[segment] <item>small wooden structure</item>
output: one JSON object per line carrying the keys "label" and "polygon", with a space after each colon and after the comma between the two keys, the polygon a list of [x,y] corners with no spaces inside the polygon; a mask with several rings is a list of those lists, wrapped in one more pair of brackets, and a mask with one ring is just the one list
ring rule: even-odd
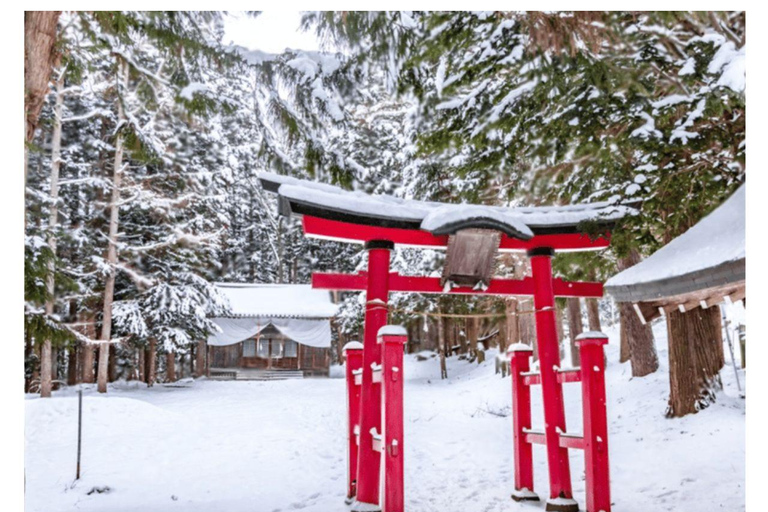
{"label": "small wooden structure", "polygon": [[732,196],[713,212],[683,234],[640,263],[616,275],[606,282],[605,289],[617,302],[630,302],[644,324],[673,311],[684,313],[697,308],[706,309],[726,301],[733,302],[746,300],[745,210],[746,188],[743,184]]}
{"label": "small wooden structure", "polygon": [[229,300],[232,312],[229,316],[213,318],[214,322],[221,328],[221,332],[211,335],[208,340],[210,376],[243,379],[279,378],[309,376],[329,376],[331,334],[330,323],[338,307],[332,303],[328,291],[314,290],[308,285],[280,285],[216,283],[218,290]]}
{"label": "small wooden structure", "polygon": [[[723,311],[717,306],[724,302],[746,301],[745,201],[746,189],[744,184],[734,194],[715,210],[687,231],[640,263],[623,271],[606,282],[606,290],[619,302],[631,303],[642,322],[646,323],[663,316],[667,325],[670,390],[667,416],[677,417],[695,413],[713,403],[720,384],[719,373],[725,363],[722,330]],[[738,386],[738,379],[732,342],[726,325],[726,335]]]}

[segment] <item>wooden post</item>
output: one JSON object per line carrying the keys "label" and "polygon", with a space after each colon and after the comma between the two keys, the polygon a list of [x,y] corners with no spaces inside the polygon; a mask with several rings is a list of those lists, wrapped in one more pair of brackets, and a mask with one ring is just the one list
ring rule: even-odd
{"label": "wooden post", "polygon": [[368,266],[362,375],[360,427],[360,448],[358,456],[357,481],[357,498],[351,509],[357,512],[369,512],[376,509],[379,502],[379,483],[381,454],[373,450],[373,432],[381,432],[381,391],[373,381],[373,367],[381,363],[381,351],[377,341],[377,334],[380,328],[386,324],[388,315],[388,306],[390,251],[395,247],[392,242],[379,240],[367,242],[365,247],[368,251]]}
{"label": "wooden post", "polygon": [[445,331],[445,323],[442,316],[441,317],[442,312],[441,308],[438,308],[437,325],[440,360],[440,365],[441,379],[445,379],[448,377],[447,372],[447,365],[446,361],[447,353],[447,343]]}
{"label": "wooden post", "polygon": [[581,376],[584,432],[583,436],[585,455],[586,495],[586,512],[610,512],[611,508],[606,397],[604,358],[604,345],[608,343],[607,335],[595,331],[582,334],[577,339],[581,356]]}
{"label": "wooden post", "polygon": [[403,360],[404,346],[407,342],[407,332],[402,326],[384,326],[379,331],[378,342],[382,347],[382,399],[384,414],[382,419],[383,461],[384,470],[383,481],[382,512],[404,512],[404,421]]}
{"label": "wooden post", "polygon": [[746,366],[746,334],[745,325],[741,324],[738,327],[738,332],[740,351],[740,355],[741,367],[743,370]]}
{"label": "wooden post", "polygon": [[524,383],[522,374],[530,370],[530,358],[533,352],[533,348],[521,343],[514,343],[509,346],[507,353],[510,363],[510,370],[512,386],[512,408],[515,488],[511,496],[514,501],[538,501],[539,497],[534,491],[533,453],[531,444],[526,441],[523,429],[531,429],[531,410],[530,387]]}
{"label": "wooden post", "polygon": [[78,430],[77,451],[76,474],[75,480],[79,480],[81,471],[81,459],[82,437],[82,397],[83,399],[82,390],[82,386],[78,390]]}
{"label": "wooden post", "polygon": [[546,510],[553,512],[578,512],[578,504],[573,500],[567,447],[560,447],[559,432],[567,432],[566,426],[562,388],[555,369],[560,364],[560,360],[556,329],[554,292],[551,262],[555,250],[545,247],[529,250],[534,284],[534,304],[535,308],[537,341],[541,372],[541,380],[545,427],[544,432],[546,444],[550,486],[550,498],[547,502]]}
{"label": "wooden post", "polygon": [[356,479],[359,445],[358,437],[359,435],[361,380],[362,382],[363,346],[360,342],[349,342],[343,347],[342,352],[346,360],[345,366],[347,390],[348,432],[348,471],[347,502],[351,503],[356,494]]}

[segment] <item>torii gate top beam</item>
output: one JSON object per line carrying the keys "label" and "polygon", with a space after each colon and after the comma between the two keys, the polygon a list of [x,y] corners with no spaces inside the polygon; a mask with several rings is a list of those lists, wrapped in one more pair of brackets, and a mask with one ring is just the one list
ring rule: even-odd
{"label": "torii gate top beam", "polygon": [[[449,235],[437,235],[418,229],[405,229],[355,224],[351,223],[304,215],[302,221],[304,232],[308,237],[353,243],[364,243],[376,240],[389,240],[395,244],[407,247],[419,247],[437,249],[445,249],[448,245]],[[536,235],[528,240],[521,240],[502,233],[499,246],[499,252],[525,252],[538,247],[549,247],[561,252],[598,250],[608,247],[610,243],[610,234],[607,232],[595,238],[583,233],[550,234]]]}
{"label": "torii gate top beam", "polygon": [[[447,247],[448,236],[464,229],[487,229],[502,233],[499,251],[526,251],[539,247],[548,247],[558,251],[591,250],[607,247],[609,242],[607,233],[615,222],[633,211],[629,206],[597,203],[549,207],[508,207],[448,204],[404,199],[344,190],[334,186],[268,173],[260,173],[259,178],[265,190],[278,193],[280,213],[284,215],[302,215],[305,233],[309,236],[356,243],[374,240],[387,240],[400,245],[438,248]],[[596,239],[587,235],[587,225],[593,234],[599,234]]]}

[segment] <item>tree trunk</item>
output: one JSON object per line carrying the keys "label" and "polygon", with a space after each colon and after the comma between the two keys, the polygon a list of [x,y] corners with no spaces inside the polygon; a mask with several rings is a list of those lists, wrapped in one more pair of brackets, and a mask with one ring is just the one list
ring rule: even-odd
{"label": "tree trunk", "polygon": [[[56,83],[56,94],[52,138],[50,193],[50,199],[51,203],[48,224],[48,244],[54,258],[56,254],[57,240],[55,235],[58,219],[58,203],[59,177],[61,162],[61,147],[62,129],[61,125],[63,102],[64,74],[60,71]],[[41,356],[41,380],[40,391],[41,397],[50,397],[52,386],[52,374],[55,370],[55,365],[50,338],[43,341]],[[53,317],[55,302],[55,263],[52,258],[48,263],[48,271],[46,277],[46,290],[48,296],[45,305],[46,316]]]}
{"label": "tree trunk", "polygon": [[53,350],[51,356],[51,371],[52,389],[55,390],[59,389],[58,375],[59,361],[59,350]]}
{"label": "tree trunk", "polygon": [[[538,345],[536,341],[535,328],[535,316],[533,313],[525,312],[520,314],[518,322],[520,338],[521,342],[532,347],[533,349],[533,361],[538,361]],[[529,311],[533,309],[533,305],[530,301],[523,304],[518,304],[518,311]],[[559,322],[560,330],[562,330],[562,324]]]}
{"label": "tree trunk", "polygon": [[109,354],[108,371],[108,382],[114,382],[116,379],[116,373],[117,367],[116,363],[117,355],[116,356],[117,345],[113,346],[115,347],[111,347]]}
{"label": "tree trunk", "polygon": [[[458,343],[460,346],[460,352],[463,354],[467,354],[469,348],[467,332],[468,332],[467,324],[468,322],[467,318],[464,318],[463,321],[458,321],[455,323],[456,335]],[[462,330],[464,334],[462,337]]]}
{"label": "tree trunk", "polygon": [[[80,359],[79,367],[80,369],[80,374],[79,378],[81,383],[92,383],[95,381],[94,376],[94,349],[95,345],[92,343],[82,342],[78,350]],[[96,339],[95,330],[94,317],[89,313],[80,313],[77,318],[79,323],[83,324],[81,331],[85,337],[91,340]]]}
{"label": "tree trunk", "polygon": [[78,367],[79,355],[79,344],[73,344],[68,350],[67,384],[70,386],[76,385],[78,382],[80,374]]}
{"label": "tree trunk", "polygon": [[652,330],[649,324],[642,324],[632,305],[628,303],[620,303],[620,320],[625,330],[633,376],[636,377],[641,377],[654,372],[658,369],[659,364],[654,342]]}
{"label": "tree trunk", "polygon": [[441,316],[437,316],[437,327],[439,344],[440,362],[441,379],[445,379],[449,376],[447,374],[446,355],[446,342],[445,337],[443,317]]}
{"label": "tree trunk", "polygon": [[175,359],[175,352],[170,351],[166,353],[166,382],[176,382]]}
{"label": "tree trunk", "polygon": [[722,388],[719,372],[722,366],[722,337],[720,313],[716,307],[706,309],[696,308],[683,314],[676,310],[669,313],[667,319],[669,347],[670,393],[667,415],[671,417],[679,417],[696,412],[705,408],[715,401],[716,391]]}
{"label": "tree trunk", "polygon": [[207,344],[205,340],[199,340],[196,354],[195,377],[202,377],[206,375],[206,362]]}
{"label": "tree trunk", "polygon": [[601,332],[602,330],[600,318],[599,308],[599,304],[597,299],[589,298],[585,300],[587,309],[589,330]]}
{"label": "tree trunk", "polygon": [[147,364],[147,383],[148,387],[152,387],[156,381],[157,363],[156,350],[157,342],[155,338],[150,338],[149,342],[149,346],[145,355],[145,360]]}
{"label": "tree trunk", "polygon": [[[33,375],[27,373],[27,369],[26,364],[31,360],[34,350],[31,337],[28,332],[24,332],[25,344],[25,385],[24,389],[25,393],[29,393],[32,385]],[[742,358],[742,362],[745,360]]]}
{"label": "tree trunk", "polygon": [[47,398],[51,396],[52,386],[51,373],[52,369],[51,358],[52,353],[50,340],[45,340],[41,346],[40,367],[40,396],[43,398]]}
{"label": "tree trunk", "polygon": [[138,356],[137,354],[138,364],[137,362],[138,370],[138,378],[140,382],[146,383],[146,368],[145,355],[146,349],[140,347],[137,350]]}
{"label": "tree trunk", "polygon": [[[35,357],[37,361],[32,370],[31,381],[30,386],[30,390],[34,390],[35,392],[39,392],[40,368],[41,363],[40,358],[41,347],[37,344],[32,343],[32,350]],[[37,389],[34,388],[34,383],[38,383]]]}
{"label": "tree trunk", "polygon": [[521,341],[520,336],[520,330],[518,312],[518,299],[514,297],[508,297],[505,301],[506,324],[507,338],[501,342],[505,345],[500,348],[500,353],[504,354],[508,345],[517,343]]}
{"label": "tree trunk", "polygon": [[86,343],[81,347],[82,357],[82,362],[81,366],[82,376],[81,378],[83,383],[94,383],[94,377],[95,345],[90,343]]}
{"label": "tree trunk", "polygon": [[583,325],[580,298],[576,297],[571,297],[567,299],[568,322],[569,326],[569,334],[571,358],[571,363],[573,367],[580,367],[580,355],[576,340],[577,336],[583,332]]}
{"label": "tree trunk", "polygon": [[145,381],[149,386],[150,370],[150,363],[153,358],[150,354],[150,350],[149,346],[143,349],[143,353],[144,369]]}
{"label": "tree trunk", "polygon": [[620,315],[619,321],[620,325],[620,358],[619,362],[623,363],[630,360],[631,356],[626,326],[623,316]]}
{"label": "tree trunk", "polygon": [[[642,323],[630,303],[620,303],[620,320],[625,327],[632,368],[632,376],[641,377],[657,371],[659,365],[651,325]],[[618,263],[619,270],[624,270],[640,262],[640,257],[637,251],[633,250],[625,257],[620,259]]]}
{"label": "tree trunk", "polygon": [[[113,167],[113,179],[110,204],[109,234],[107,256],[107,263],[109,267],[109,273],[106,280],[104,295],[102,332],[101,337],[102,342],[99,357],[98,389],[99,393],[107,393],[108,367],[112,317],[112,306],[114,297],[115,277],[115,268],[117,260],[116,246],[118,233],[118,219],[120,196],[120,184],[122,172],[123,146],[123,135],[121,130],[116,137],[114,162]],[[118,84],[126,84],[127,67],[122,59],[118,57]],[[121,98],[118,97],[117,105],[118,109],[118,125],[125,120]]]}
{"label": "tree trunk", "polygon": [[[340,321],[333,320],[333,322],[336,329],[338,342],[336,346],[337,350],[337,361],[340,363],[343,359],[343,348],[347,341],[346,335],[343,331]],[[410,343],[410,336],[409,341]]]}
{"label": "tree trunk", "polygon": [[564,347],[565,334],[564,331],[564,315],[565,317],[564,311],[558,301],[555,301],[555,308],[556,330],[558,344],[559,350],[559,360],[561,361],[565,358]]}
{"label": "tree trunk", "polygon": [[57,37],[57,24],[62,11],[25,11],[24,29],[25,55],[24,77],[25,81],[25,107],[26,139],[27,143],[33,139],[40,113],[48,93],[48,85],[54,68],[58,62],[59,54],[55,49]]}
{"label": "tree trunk", "polygon": [[474,362],[478,357],[478,339],[477,341],[479,330],[479,319],[475,317],[471,317],[467,319],[467,336],[469,348],[470,361]]}

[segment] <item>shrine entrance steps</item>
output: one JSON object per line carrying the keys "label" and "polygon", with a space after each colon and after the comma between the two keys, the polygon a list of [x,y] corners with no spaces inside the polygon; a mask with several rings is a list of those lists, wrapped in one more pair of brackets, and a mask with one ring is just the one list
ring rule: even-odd
{"label": "shrine entrance steps", "polygon": [[264,381],[285,380],[304,379],[304,372],[301,370],[270,370],[239,368],[210,368],[210,378],[214,380],[245,380]]}

